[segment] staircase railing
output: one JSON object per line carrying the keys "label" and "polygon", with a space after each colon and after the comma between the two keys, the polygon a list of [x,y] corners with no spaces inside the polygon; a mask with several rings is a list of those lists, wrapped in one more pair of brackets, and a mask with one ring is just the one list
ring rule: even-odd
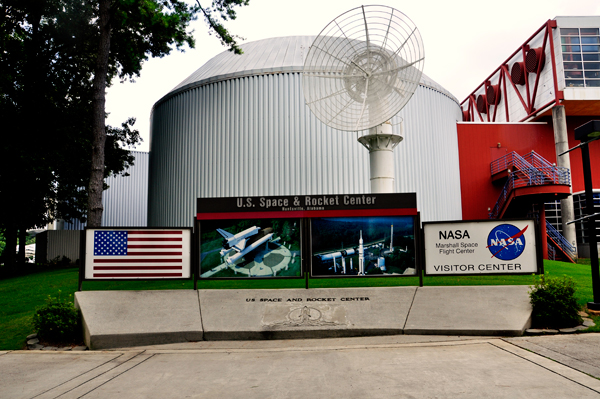
{"label": "staircase railing", "polygon": [[551,260],[556,260],[556,251],[553,246],[548,246],[548,259]]}
{"label": "staircase railing", "polygon": [[492,175],[508,169],[514,168],[511,172],[494,207],[489,213],[489,218],[493,219],[497,218],[507,201],[511,192],[517,188],[530,186],[551,185],[570,185],[570,171],[568,168],[552,165],[547,161],[536,153],[532,151],[525,156],[527,157],[522,157],[515,152],[512,152],[496,160],[491,163],[491,171]]}
{"label": "staircase railing", "polygon": [[491,174],[493,175],[500,172],[508,169],[512,167],[515,167],[521,170],[528,169],[534,167],[523,157],[522,157],[515,152],[510,153],[497,159],[491,163]]}
{"label": "staircase railing", "polygon": [[572,262],[575,262],[576,252],[576,248],[567,241],[566,238],[547,221],[546,222],[546,228],[548,236],[552,239],[555,244],[560,247],[565,254],[569,257]]}
{"label": "staircase railing", "polygon": [[546,159],[542,157],[534,151],[531,151],[523,156],[524,159],[528,162],[534,167],[538,168],[545,167],[549,167],[556,166],[549,163]]}

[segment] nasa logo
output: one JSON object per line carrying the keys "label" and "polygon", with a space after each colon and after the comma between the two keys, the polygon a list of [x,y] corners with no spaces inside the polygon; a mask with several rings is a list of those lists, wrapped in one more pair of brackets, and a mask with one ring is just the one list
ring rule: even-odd
{"label": "nasa logo", "polygon": [[524,251],[526,244],[524,233],[527,230],[528,226],[521,230],[515,226],[510,224],[500,224],[490,231],[487,241],[487,247],[490,251],[493,257],[506,261],[512,260],[520,256]]}

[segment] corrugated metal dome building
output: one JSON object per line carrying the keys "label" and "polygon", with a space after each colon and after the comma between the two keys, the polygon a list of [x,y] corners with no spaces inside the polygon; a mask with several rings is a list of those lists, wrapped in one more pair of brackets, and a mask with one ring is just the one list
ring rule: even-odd
{"label": "corrugated metal dome building", "polygon": [[[148,219],[148,226],[191,226],[196,212],[196,198],[277,195],[361,194],[369,192],[369,152],[357,142],[358,133],[340,131],[330,128],[318,120],[305,104],[302,88],[302,70],[305,58],[314,36],[295,36],[261,40],[242,45],[244,54],[240,56],[226,51],[213,58],[182,82],[154,105],[151,118]],[[423,221],[462,219],[456,120],[463,118],[457,99],[424,74],[415,93],[404,109],[392,119],[395,133],[399,134],[399,122],[403,120],[404,140],[395,148],[395,192],[416,192]]]}

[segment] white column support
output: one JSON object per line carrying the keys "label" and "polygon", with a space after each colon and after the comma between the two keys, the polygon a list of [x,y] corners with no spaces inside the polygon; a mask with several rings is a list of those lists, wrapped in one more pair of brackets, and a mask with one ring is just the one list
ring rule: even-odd
{"label": "white column support", "polygon": [[393,134],[391,122],[389,121],[381,125],[369,129],[369,133],[357,139],[363,146],[369,150],[370,158],[370,171],[371,193],[390,193],[394,192],[394,165],[393,150],[403,139],[402,135]]}
{"label": "white column support", "polygon": [[[552,117],[556,154],[561,154],[569,149],[565,109],[563,105],[559,105],[552,108]],[[574,223],[569,225],[566,224],[574,220],[574,212],[573,197],[569,196],[568,198],[561,200],[562,235],[577,249],[576,236],[576,227]],[[567,153],[561,156],[557,156],[557,166],[565,167],[571,170],[570,155],[571,154]],[[572,194],[572,185],[571,192]]]}

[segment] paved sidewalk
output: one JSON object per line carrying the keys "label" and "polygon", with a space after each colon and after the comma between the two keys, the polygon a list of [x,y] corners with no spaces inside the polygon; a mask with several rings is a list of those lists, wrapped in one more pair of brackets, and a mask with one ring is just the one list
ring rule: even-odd
{"label": "paved sidewalk", "polygon": [[[219,398],[470,398],[600,398],[600,381],[571,367],[524,349],[512,343],[513,339],[435,336],[389,336],[381,337],[347,338],[304,340],[204,342],[102,351],[72,352],[21,351],[0,352],[0,398],[180,398],[184,397]],[[592,351],[600,358],[600,346],[593,343],[600,338],[598,334],[546,337],[550,343],[554,337],[574,344],[552,344],[556,351],[566,356],[593,357]],[[587,345],[584,352],[577,350],[580,344]]]}
{"label": "paved sidewalk", "polygon": [[506,341],[525,349],[532,351],[538,354],[552,359],[575,369],[600,379],[600,334],[593,334],[554,335],[548,336],[529,336],[514,338],[507,338]]}

